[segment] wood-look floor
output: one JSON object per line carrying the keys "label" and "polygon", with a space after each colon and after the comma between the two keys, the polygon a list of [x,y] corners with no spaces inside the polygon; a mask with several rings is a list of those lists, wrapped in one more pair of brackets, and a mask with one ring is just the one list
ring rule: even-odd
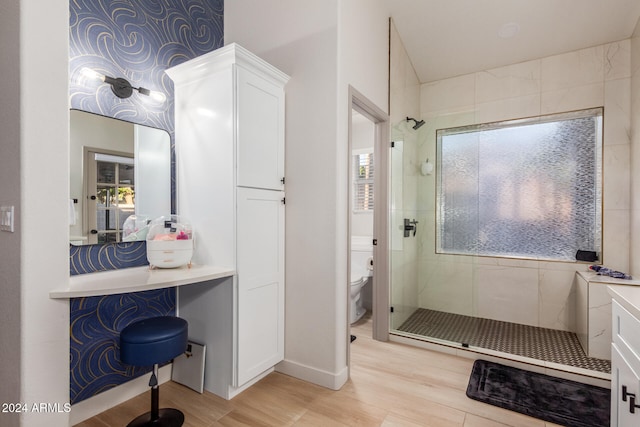
{"label": "wood-look floor", "polygon": [[[351,329],[358,338],[351,345],[351,379],[337,392],[278,373],[271,374],[229,402],[208,392],[200,394],[177,383],[164,383],[160,389],[160,407],[175,407],[185,413],[185,427],[246,426],[348,426],[446,426],[469,427],[507,426],[522,427],[547,427],[555,425],[549,423],[472,400],[466,397],[465,392],[474,360],[439,353],[395,343],[384,343],[371,340],[371,323],[367,318]],[[124,426],[136,416],[149,410],[149,391],[81,423],[81,427],[109,427]]]}

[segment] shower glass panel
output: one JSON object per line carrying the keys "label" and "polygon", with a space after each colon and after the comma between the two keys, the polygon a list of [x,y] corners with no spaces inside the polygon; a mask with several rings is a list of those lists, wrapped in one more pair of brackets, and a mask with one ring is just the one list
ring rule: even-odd
{"label": "shower glass panel", "polygon": [[417,294],[413,283],[415,276],[411,260],[415,257],[414,251],[408,241],[405,245],[404,230],[404,219],[408,212],[404,203],[404,182],[403,169],[404,141],[398,140],[392,144],[390,160],[391,197],[390,202],[390,249],[391,281],[394,285],[391,289],[391,303],[393,309],[391,313],[391,330],[397,329],[417,307]]}
{"label": "shower glass panel", "polygon": [[391,330],[395,330],[403,324],[410,315],[418,309],[418,246],[419,236],[423,235],[422,229],[418,228],[414,237],[412,230],[410,239],[404,237],[405,219],[418,221],[418,227],[422,224],[417,207],[417,179],[414,169],[417,156],[417,132],[413,130],[403,121],[391,131],[395,141],[392,145],[390,157],[390,228],[389,232],[390,240],[390,249],[391,299],[392,311],[390,315]]}

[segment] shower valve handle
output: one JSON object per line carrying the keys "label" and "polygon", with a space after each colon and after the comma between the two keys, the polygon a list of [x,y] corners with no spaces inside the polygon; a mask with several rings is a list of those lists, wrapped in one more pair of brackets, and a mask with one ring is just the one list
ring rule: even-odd
{"label": "shower valve handle", "polygon": [[417,231],[417,227],[418,221],[414,220],[416,219],[410,220],[406,217],[404,220],[404,237],[408,237],[410,236],[410,232],[413,231],[413,236],[415,237]]}

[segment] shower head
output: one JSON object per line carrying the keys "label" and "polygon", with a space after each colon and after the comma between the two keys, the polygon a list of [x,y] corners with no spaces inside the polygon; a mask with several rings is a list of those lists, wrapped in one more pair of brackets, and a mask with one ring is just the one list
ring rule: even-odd
{"label": "shower head", "polygon": [[413,118],[407,117],[406,120],[409,121],[414,121],[415,123],[415,124],[412,128],[415,130],[419,129],[419,128],[426,123],[424,122],[426,121],[422,120],[419,121]]}

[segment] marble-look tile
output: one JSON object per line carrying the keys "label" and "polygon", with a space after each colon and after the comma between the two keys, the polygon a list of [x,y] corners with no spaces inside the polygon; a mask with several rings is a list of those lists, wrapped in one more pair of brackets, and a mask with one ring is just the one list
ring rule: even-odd
{"label": "marble-look tile", "polygon": [[403,210],[415,211],[417,208],[417,202],[419,167],[420,160],[417,157],[417,136],[414,134],[410,134],[405,138],[403,146],[403,163],[402,167],[403,175]]}
{"label": "marble-look tile", "polygon": [[486,266],[476,266],[474,274],[476,279],[474,290],[475,315],[479,317],[529,325],[538,326],[538,269],[516,268],[497,266]]}
{"label": "marble-look tile", "polygon": [[390,237],[389,235],[391,249],[391,253],[401,253],[404,245],[403,228],[404,211],[401,209],[391,209],[390,212]]}
{"label": "marble-look tile", "polygon": [[476,103],[485,103],[510,98],[514,98],[538,94],[541,88],[540,77],[540,60],[535,60],[479,72],[475,74],[476,78],[476,94],[475,99]]}
{"label": "marble-look tile", "polygon": [[605,82],[604,105],[604,124],[603,141],[605,145],[626,144],[630,144],[631,132],[631,81],[629,77]]}
{"label": "marble-look tile", "polygon": [[605,80],[611,80],[630,77],[631,69],[631,39],[626,39],[620,41],[611,43],[604,45],[604,76]]}
{"label": "marble-look tile", "polygon": [[[631,110],[632,114],[631,121],[631,128],[635,130],[632,134],[632,142],[633,147],[640,147],[640,132],[636,131],[640,128],[640,21],[636,26],[631,42],[631,69],[630,73],[632,77],[631,84],[632,93],[631,98]],[[632,197],[632,210],[630,220],[630,234],[635,236],[640,235],[640,197]],[[634,171],[640,170],[640,150],[633,149],[631,163]],[[640,257],[634,256],[630,261],[630,270],[635,273],[640,272]],[[631,187],[635,189],[640,188],[640,173],[634,172],[632,175],[632,182]],[[635,254],[640,253],[640,239],[633,239],[632,245],[629,249]]]}
{"label": "marble-look tile", "polygon": [[415,275],[411,274],[411,269],[416,267],[414,262],[407,260],[403,251],[394,251],[391,255],[391,282],[393,285],[391,288],[391,301],[394,308],[394,314],[392,317],[392,328],[396,328],[414,312],[417,307],[418,300],[417,289],[417,284],[411,282],[415,279]]}
{"label": "marble-look tile", "polygon": [[588,264],[585,264],[573,262],[567,262],[545,261],[539,261],[539,269],[549,270],[568,271],[572,272],[579,271],[588,271]]}
{"label": "marble-look tile", "polygon": [[631,177],[630,162],[630,144],[623,145],[605,145],[603,152],[603,169],[605,176],[603,183],[603,205],[605,210],[616,209],[630,209],[630,181]]}
{"label": "marble-look tile", "polygon": [[[628,146],[631,123],[640,123],[640,119],[629,119],[632,101],[640,112],[640,94],[633,96],[630,75],[636,70],[635,85],[640,88],[640,60],[631,63],[632,51],[639,52],[635,57],[640,58],[640,37],[633,40],[625,40],[556,56],[422,85],[420,92],[421,113],[428,123],[424,128],[424,138],[419,141],[418,158],[435,155],[435,130],[478,123],[605,106],[604,135],[605,152],[603,158],[605,164],[603,182],[605,211],[603,215],[604,259],[606,266],[625,271],[629,268],[629,229],[631,200],[629,194],[630,167],[620,165],[633,154],[623,148],[608,149],[612,145]],[[433,231],[424,234],[419,246],[421,262],[449,263],[463,269],[474,267],[470,280],[477,289],[474,293],[475,315],[527,323],[521,319],[514,320],[511,312],[547,327],[570,328],[571,294],[570,278],[576,270],[587,267],[573,263],[539,262],[481,257],[435,254],[435,235]],[[418,210],[435,211],[435,178],[417,177]],[[435,230],[435,214],[424,223]],[[451,290],[433,290],[442,297]],[[533,314],[525,305],[534,307]]]}
{"label": "marble-look tile", "polygon": [[432,112],[457,110],[463,107],[475,104],[475,74],[468,75],[460,76],[425,84],[421,88],[421,111],[423,115],[428,114]]}
{"label": "marble-look tile", "polygon": [[580,275],[576,273],[574,280],[575,302],[576,315],[575,318],[575,327],[574,331],[576,334],[582,348],[586,354],[588,351],[588,299],[589,286],[587,281]]}
{"label": "marble-look tile", "polygon": [[602,83],[604,79],[604,46],[602,45],[567,53],[544,58],[541,61],[541,86],[543,92],[564,90],[570,88],[598,83]]}
{"label": "marble-look tile", "polygon": [[568,331],[575,331],[575,301],[574,282],[575,272],[566,270],[549,270],[539,269],[539,327]]}
{"label": "marble-look tile", "polygon": [[541,99],[541,115],[579,110],[602,106],[604,103],[604,82],[600,82],[585,85],[543,92]]}
{"label": "marble-look tile", "polygon": [[630,58],[631,56],[630,65],[630,75],[632,76],[640,71],[640,20],[638,26],[637,26],[633,36],[630,40]]}
{"label": "marble-look tile", "polygon": [[435,210],[426,210],[424,211],[419,211],[418,215],[419,219],[418,246],[418,256],[422,259],[422,263],[426,265],[429,261],[429,258],[433,258],[435,254],[435,241],[436,237],[435,224]]}
{"label": "marble-look tile", "polygon": [[[423,176],[422,175],[418,177],[418,186],[419,190],[418,195],[418,202],[417,209],[426,211],[435,212],[436,206],[436,174],[435,169],[433,173],[429,175]],[[436,167],[434,156],[430,156],[424,155],[419,158],[423,162],[428,159],[430,163]]]}
{"label": "marble-look tile", "polygon": [[610,268],[625,272],[629,272],[630,235],[629,231],[630,217],[630,211],[625,209],[616,210],[614,209],[605,210],[603,214],[603,239],[602,260],[603,264]]}
{"label": "marble-look tile", "polygon": [[488,123],[536,116],[540,115],[541,107],[541,98],[540,94],[534,94],[514,98],[510,98],[476,104],[476,123]]}
{"label": "marble-look tile", "polygon": [[498,257],[484,256],[468,256],[470,262],[477,266],[492,266],[496,267],[519,268],[538,269],[539,267],[540,261],[534,259]]}
{"label": "marble-look tile", "polygon": [[473,267],[471,264],[455,262],[433,262],[430,269],[428,267],[426,277],[421,278],[424,282],[421,288],[421,292],[419,298],[419,306],[423,308],[471,316],[473,315]]}
{"label": "marble-look tile", "polygon": [[588,318],[588,347],[587,356],[607,360],[611,359],[612,325],[611,298],[607,290],[607,286],[600,283],[589,283]]}

